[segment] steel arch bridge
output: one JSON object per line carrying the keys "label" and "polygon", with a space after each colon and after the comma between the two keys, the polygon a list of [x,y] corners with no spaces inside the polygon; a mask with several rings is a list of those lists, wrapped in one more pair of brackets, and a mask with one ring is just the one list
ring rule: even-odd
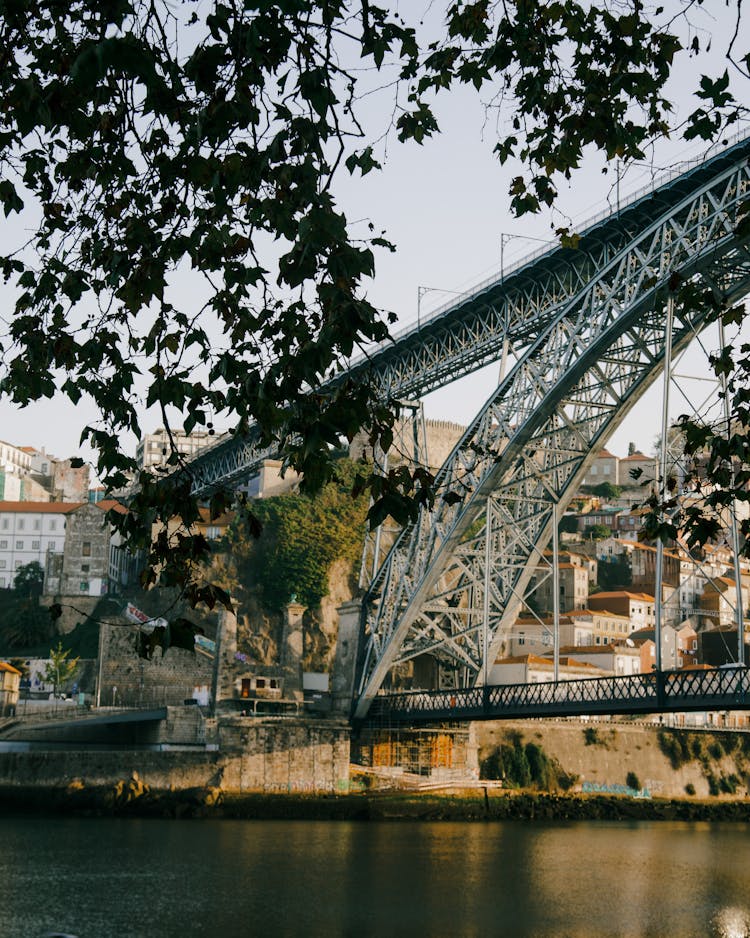
{"label": "steel arch bridge", "polygon": [[[424,509],[415,523],[403,529],[370,584],[363,601],[353,718],[361,721],[391,670],[425,654],[438,661],[440,688],[482,687],[485,663],[494,660],[517,613],[536,563],[551,535],[554,515],[564,509],[600,448],[664,367],[664,306],[674,274],[731,304],[750,292],[750,246],[736,235],[738,217],[750,196],[750,139],[744,139],[589,224],[575,249],[559,247],[542,250],[505,275],[486,282],[350,368],[345,375],[371,381],[384,399],[416,398],[500,358],[508,342],[518,351],[514,368],[487,401],[438,474],[439,497],[431,510]],[[192,461],[195,493],[201,495],[252,474],[276,450],[261,447],[252,430],[245,438],[224,440]],[[677,353],[707,324],[707,308],[677,308],[672,345]]]}
{"label": "steel arch bridge", "polygon": [[[718,167],[656,216],[645,214],[642,226],[631,229],[629,240],[584,283],[571,284],[568,300],[555,308],[544,327],[480,411],[439,472],[436,483],[441,496],[400,534],[364,598],[360,655],[353,718],[361,721],[392,668],[427,653],[439,662],[442,686],[469,687],[483,684],[485,663],[494,661],[519,610],[526,587],[552,533],[554,520],[578,487],[601,446],[664,367],[665,343],[664,304],[676,276],[708,290],[729,305],[750,292],[750,249],[736,234],[738,217],[750,195],[750,173],[745,145],[736,148],[732,164]],[[672,346],[677,353],[708,321],[709,305],[693,304],[676,309]]]}

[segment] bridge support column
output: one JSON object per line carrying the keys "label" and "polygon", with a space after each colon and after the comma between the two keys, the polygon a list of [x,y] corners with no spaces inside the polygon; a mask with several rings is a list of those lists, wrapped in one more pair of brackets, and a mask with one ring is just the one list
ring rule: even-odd
{"label": "bridge support column", "polygon": [[305,611],[305,606],[293,600],[285,607],[285,613],[282,643],[282,661],[284,669],[284,698],[302,700],[303,696],[302,681],[302,661],[304,650],[303,616]]}
{"label": "bridge support column", "polygon": [[360,632],[361,612],[361,600],[352,600],[341,605],[337,610],[339,621],[337,641],[331,685],[333,711],[348,716],[351,709],[353,694]]}
{"label": "bridge support column", "polygon": [[237,624],[236,609],[233,605],[232,611],[224,609],[220,611],[216,637],[216,645],[214,663],[213,686],[213,710],[215,714],[221,707],[221,702],[234,697],[235,657],[237,649]]}

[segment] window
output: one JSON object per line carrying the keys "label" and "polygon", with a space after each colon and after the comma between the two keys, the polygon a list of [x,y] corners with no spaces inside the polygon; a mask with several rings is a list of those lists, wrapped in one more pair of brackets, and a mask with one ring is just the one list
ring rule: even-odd
{"label": "window", "polygon": [[51,541],[48,545],[48,550],[54,552],[56,549],[56,543],[55,541]]}
{"label": "window", "polygon": [[7,549],[8,547],[8,543],[7,539],[3,540],[0,540],[0,549]]}
{"label": "window", "polygon": [[91,542],[82,542],[82,556],[87,557],[91,557]]}
{"label": "window", "polygon": [[87,593],[89,589],[89,585],[88,581],[82,581],[80,582],[79,591],[82,593]]}
{"label": "window", "polygon": [[266,685],[266,681],[265,678],[256,678],[256,689],[264,689]]}
{"label": "window", "polygon": [[9,519],[5,518],[2,521],[2,529],[4,530],[8,530],[9,528]]}
{"label": "window", "polygon": [[24,548],[24,541],[22,540],[16,540],[16,549],[19,550],[23,550]]}
{"label": "window", "polygon": [[40,548],[40,541],[38,540],[32,540],[31,544],[32,550],[39,550]]}
{"label": "window", "polygon": [[57,527],[57,523],[56,519],[51,519],[49,525],[49,530],[52,531],[56,531]]}
{"label": "window", "polygon": [[20,531],[24,530],[25,526],[25,519],[21,518],[19,518],[17,524],[18,530]]}
{"label": "window", "polygon": [[7,561],[5,560],[0,560],[0,569],[6,569],[7,563]]}
{"label": "window", "polygon": [[19,560],[18,559],[15,563],[15,570],[18,571],[23,565],[23,561]]}
{"label": "window", "polygon": [[88,573],[90,569],[90,565],[88,564],[82,564],[81,568],[82,572]]}
{"label": "window", "polygon": [[41,528],[41,520],[37,518],[38,519],[34,519],[33,523],[33,527],[35,531],[39,531]]}

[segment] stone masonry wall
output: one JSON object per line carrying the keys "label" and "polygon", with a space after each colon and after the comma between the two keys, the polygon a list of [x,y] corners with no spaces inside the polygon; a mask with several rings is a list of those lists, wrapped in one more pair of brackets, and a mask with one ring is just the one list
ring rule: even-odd
{"label": "stone masonry wall", "polygon": [[136,772],[141,782],[156,790],[181,789],[212,786],[235,792],[346,793],[349,787],[349,728],[346,724],[291,721],[264,723],[239,718],[219,726],[220,749],[215,751],[102,751],[82,750],[15,752],[0,753],[0,786],[24,786],[44,788],[66,787],[77,778],[87,787],[107,787],[128,779]]}
{"label": "stone masonry wall", "polygon": [[212,682],[213,661],[199,653],[172,646],[163,655],[160,648],[155,649],[152,660],[141,658],[135,650],[136,628],[124,625],[102,625],[101,646],[101,684],[100,701],[102,705],[123,705],[146,706],[179,705],[192,696],[196,687],[210,687]]}

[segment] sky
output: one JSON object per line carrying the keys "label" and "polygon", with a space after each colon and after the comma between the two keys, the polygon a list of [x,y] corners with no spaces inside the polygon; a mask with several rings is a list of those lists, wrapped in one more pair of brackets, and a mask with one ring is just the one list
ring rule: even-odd
{"label": "sky", "polygon": [[[396,330],[417,320],[417,288],[428,288],[421,301],[421,316],[494,272],[499,272],[501,239],[505,241],[506,266],[552,237],[554,227],[571,219],[574,226],[612,203],[614,167],[604,176],[602,160],[590,159],[561,191],[554,213],[516,219],[509,211],[508,185],[518,166],[501,167],[491,153],[494,140],[481,105],[471,92],[450,93],[437,109],[442,132],[423,146],[398,144],[393,133],[376,145],[375,153],[385,168],[362,178],[340,177],[336,191],[356,234],[359,225],[365,237],[369,220],[398,246],[396,254],[381,252],[376,256],[377,275],[366,291],[376,306],[399,315]],[[63,457],[79,453],[78,440],[82,427],[96,416],[93,409],[56,399],[21,410],[0,399],[0,438],[17,445],[31,445]],[[427,417],[468,423],[483,404],[498,379],[496,364],[429,396],[424,403]],[[622,457],[631,441],[649,453],[659,432],[661,387],[658,381],[610,441],[609,448]],[[374,140],[387,125],[390,107],[387,99],[367,103],[365,120]],[[655,153],[655,166],[668,166],[699,151],[679,141],[667,142]],[[622,168],[621,197],[649,183],[654,175],[647,167]],[[689,82],[684,73],[676,74],[672,85],[679,115],[687,112],[688,102],[681,89],[696,84],[696,73],[687,62]],[[680,374],[706,377],[705,355],[693,348],[680,364]],[[730,26],[710,20],[719,7],[716,3],[711,11],[696,12],[720,38]],[[691,397],[702,398],[708,391],[705,381],[683,381]],[[671,417],[690,409],[680,393],[672,393]],[[147,413],[141,422],[147,432],[160,424],[158,413]],[[706,336],[707,348],[717,348],[716,336]],[[133,453],[135,439],[125,445]]]}

